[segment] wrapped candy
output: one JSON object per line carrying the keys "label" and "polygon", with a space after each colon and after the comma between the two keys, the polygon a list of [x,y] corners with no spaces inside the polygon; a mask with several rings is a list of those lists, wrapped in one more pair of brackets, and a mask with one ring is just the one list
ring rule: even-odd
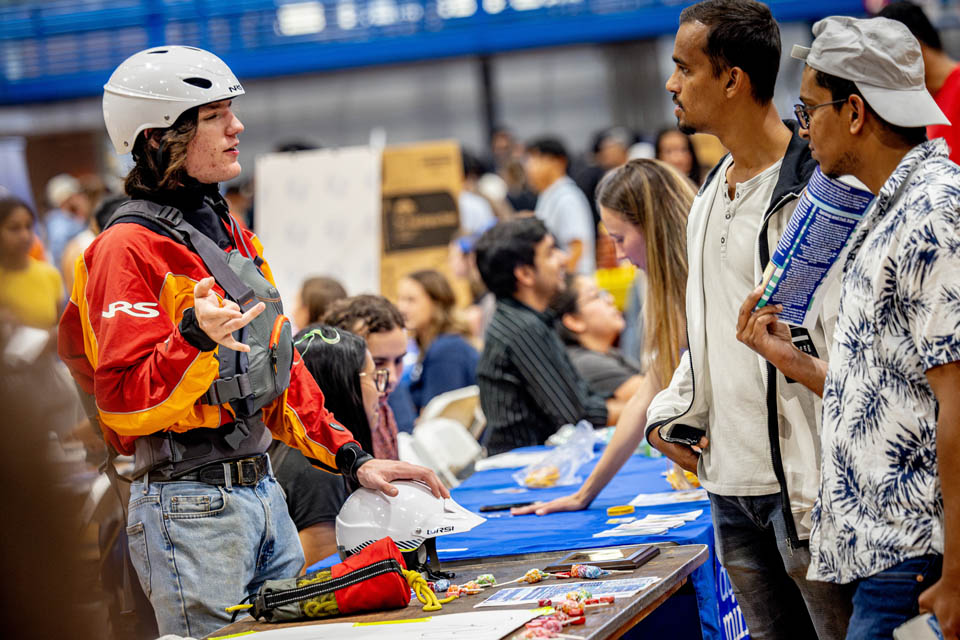
{"label": "wrapped candy", "polygon": [[533,568],[526,572],[524,576],[519,580],[532,584],[539,582],[550,575],[537,568]]}
{"label": "wrapped candy", "polygon": [[437,580],[434,586],[434,592],[443,592],[447,591],[450,587],[450,581],[446,579]]}
{"label": "wrapped candy", "polygon": [[582,616],[584,611],[583,606],[581,603],[574,599],[566,599],[558,605],[553,605],[563,611],[567,616],[574,617]]}
{"label": "wrapped candy", "polygon": [[592,593],[585,589],[580,589],[576,591],[568,592],[565,596],[566,599],[575,601],[579,603],[587,599],[592,597]]}
{"label": "wrapped candy", "polygon": [[596,579],[609,574],[608,572],[594,565],[574,564],[569,571],[571,577],[576,578]]}
{"label": "wrapped candy", "polygon": [[547,618],[543,624],[543,628],[554,633],[558,633],[562,632],[563,626],[561,622],[557,620],[552,618]]}
{"label": "wrapped candy", "polygon": [[583,601],[585,608],[595,607],[600,606],[609,605],[614,603],[614,596],[602,596],[598,598],[590,598]]}
{"label": "wrapped candy", "polygon": [[493,586],[497,584],[496,578],[491,574],[482,574],[476,578],[476,584],[485,587],[489,586]]}

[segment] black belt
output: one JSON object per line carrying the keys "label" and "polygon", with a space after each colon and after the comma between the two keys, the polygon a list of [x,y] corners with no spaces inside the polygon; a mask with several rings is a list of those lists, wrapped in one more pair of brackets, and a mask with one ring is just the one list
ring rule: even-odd
{"label": "black belt", "polygon": [[234,460],[210,463],[192,471],[172,479],[176,481],[197,481],[220,486],[253,486],[257,484],[267,475],[269,468],[267,455],[262,454],[257,456]]}

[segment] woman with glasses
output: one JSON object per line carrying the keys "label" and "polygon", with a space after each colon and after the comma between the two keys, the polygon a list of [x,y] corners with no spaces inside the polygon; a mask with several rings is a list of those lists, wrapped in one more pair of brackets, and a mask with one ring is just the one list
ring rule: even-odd
{"label": "woman with glasses", "polygon": [[643,306],[645,315],[644,360],[647,364],[645,375],[620,416],[613,436],[598,464],[579,490],[573,494],[544,503],[512,510],[514,515],[533,513],[540,515],[561,511],[574,511],[587,508],[633,453],[643,439],[647,408],[654,397],[669,382],[686,346],[685,327],[685,289],[687,276],[686,231],[687,215],[695,195],[693,184],[674,168],[658,160],[640,159],[631,161],[607,174],[597,187],[596,198],[604,226],[614,243],[618,258],[624,258],[645,271],[648,279],[647,296]]}
{"label": "woman with glasses", "polygon": [[624,317],[616,307],[609,292],[599,288],[593,277],[568,273],[566,279],[567,287],[553,299],[549,307],[557,317],[557,330],[566,347],[567,353],[576,370],[584,379],[592,392],[616,398],[625,402],[635,394],[643,382],[640,365],[622,354],[615,346],[625,323]]}
{"label": "woman with glasses", "polygon": [[468,343],[464,336],[469,334],[468,328],[455,317],[455,298],[453,290],[445,277],[435,270],[420,270],[405,276],[398,284],[397,306],[405,321],[406,329],[414,335],[419,351],[418,361],[410,373],[409,392],[418,415],[432,398],[444,392],[476,384],[476,369],[479,356],[475,348]]}
{"label": "woman with glasses", "polygon": [[[389,385],[389,370],[377,369],[363,339],[349,332],[329,326],[314,324],[296,334],[295,345],[306,367],[323,391],[325,405],[343,424],[350,424],[352,432],[365,451],[372,451],[371,427],[376,425],[380,400]],[[275,440],[269,451],[276,478],[284,490],[289,511],[299,533],[307,567],[336,552],[334,523],[341,506],[354,488],[345,477],[324,472],[313,467],[299,451]]]}

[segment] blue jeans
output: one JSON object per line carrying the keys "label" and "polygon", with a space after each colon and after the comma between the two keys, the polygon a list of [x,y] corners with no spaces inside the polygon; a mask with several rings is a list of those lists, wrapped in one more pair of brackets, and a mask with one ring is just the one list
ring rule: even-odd
{"label": "blue jeans", "polygon": [[943,555],[926,555],[907,560],[869,577],[858,580],[853,583],[856,589],[853,598],[854,609],[847,635],[847,640],[889,640],[895,628],[919,614],[918,599],[921,593],[936,582],[941,577]]}
{"label": "blue jeans", "polygon": [[718,558],[729,575],[732,587],[753,640],[809,639],[840,640],[844,637],[852,608],[851,601],[852,587],[806,580],[806,575],[811,555],[806,547],[792,548],[788,538],[780,494],[750,497],[710,495]]}
{"label": "blue jeans", "polygon": [[297,532],[290,518],[282,491],[271,472],[255,486],[234,486],[230,489],[198,482],[150,482],[146,488],[140,479],[132,484],[127,525],[131,557],[142,587],[153,607],[160,633],[201,638],[229,623],[231,616],[224,608],[238,603],[258,589],[265,580],[295,577],[303,567],[304,559]]}

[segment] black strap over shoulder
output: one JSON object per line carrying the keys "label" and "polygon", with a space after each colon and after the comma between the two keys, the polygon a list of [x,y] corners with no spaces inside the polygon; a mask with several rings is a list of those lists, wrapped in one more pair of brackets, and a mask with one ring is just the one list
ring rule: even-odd
{"label": "black strap over shoulder", "polygon": [[224,290],[229,298],[235,301],[244,313],[257,304],[257,298],[252,288],[242,281],[227,263],[226,253],[212,240],[185,220],[181,211],[173,207],[165,206],[146,200],[131,200],[120,206],[107,224],[107,228],[120,222],[134,222],[188,246],[199,255],[215,280]]}
{"label": "black strap over shoulder", "polygon": [[[235,420],[216,429],[191,430],[184,433],[165,432],[136,440],[136,475],[146,472],[157,473],[166,478],[174,478],[214,462],[258,455],[269,447],[270,435],[261,415],[262,408],[279,396],[288,387],[294,350],[290,326],[283,314],[278,292],[260,270],[257,253],[245,243],[232,219],[230,223],[234,242],[247,248],[226,252],[210,237],[186,220],[182,210],[147,200],[132,200],[119,207],[106,226],[124,222],[139,224],[184,246],[199,256],[228,299],[234,300],[245,313],[263,299],[266,310],[235,334],[239,341],[250,346],[251,353],[221,348],[218,353],[219,376],[197,401],[205,404],[230,406]],[[221,204],[208,198],[204,204],[222,219],[224,213]]]}

